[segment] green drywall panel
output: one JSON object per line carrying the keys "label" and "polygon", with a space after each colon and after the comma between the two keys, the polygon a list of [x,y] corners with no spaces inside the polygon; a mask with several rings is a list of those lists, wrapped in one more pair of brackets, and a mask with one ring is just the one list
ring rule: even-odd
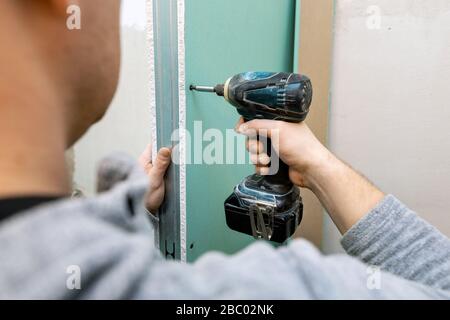
{"label": "green drywall panel", "polygon": [[[191,84],[212,85],[222,82],[234,74],[246,71],[292,71],[293,65],[296,0],[187,0],[185,4],[186,88]],[[234,187],[241,179],[255,171],[251,165],[197,164],[188,164],[186,170],[186,191],[187,261],[193,261],[207,251],[216,250],[228,253],[233,253],[243,248],[253,241],[252,237],[229,230],[226,225],[223,204],[224,200],[230,195]],[[191,146],[199,143],[206,147],[210,142],[202,142],[202,137],[194,134],[194,121],[202,121],[203,131],[213,128],[220,130],[225,137],[225,130],[234,127],[238,117],[236,111],[221,98],[209,94],[187,91],[186,127],[191,136]],[[244,148],[244,138],[238,147]],[[195,156],[192,149],[191,156],[193,161]]]}

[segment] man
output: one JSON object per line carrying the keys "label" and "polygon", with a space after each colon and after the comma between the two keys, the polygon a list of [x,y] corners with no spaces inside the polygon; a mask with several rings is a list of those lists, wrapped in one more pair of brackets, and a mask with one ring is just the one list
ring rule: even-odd
{"label": "man", "polygon": [[[322,146],[305,124],[292,124],[270,121],[254,121],[236,126],[238,131],[249,136],[248,148],[259,172],[265,174],[265,154],[252,133],[261,129],[279,130],[279,143],[274,145],[281,157],[290,167],[290,177],[295,184],[311,189],[319,198],[344,236],[342,242],[349,255],[325,257],[305,240],[294,241],[286,247],[275,249],[264,243],[258,243],[231,258],[220,254],[208,254],[192,265],[165,261],[152,243],[154,232],[144,202],[149,212],[156,212],[164,197],[164,174],[170,163],[170,149],[162,149],[152,165],[149,149],[140,160],[145,170],[132,166],[122,158],[116,158],[102,166],[102,174],[118,178],[100,188],[109,191],[94,199],[69,200],[70,184],[65,167],[64,152],[85,133],[92,124],[101,119],[115,92],[119,67],[119,1],[89,0],[12,0],[0,2],[0,259],[0,298],[242,298],[450,298],[450,241],[393,197],[384,194]],[[83,30],[77,33],[66,29],[66,8],[75,1],[83,8]],[[127,174],[112,170],[119,162]],[[367,266],[378,266],[382,271]]]}

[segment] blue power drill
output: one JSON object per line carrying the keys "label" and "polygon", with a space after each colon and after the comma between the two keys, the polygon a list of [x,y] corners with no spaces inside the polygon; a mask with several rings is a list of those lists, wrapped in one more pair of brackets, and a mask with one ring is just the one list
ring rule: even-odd
{"label": "blue power drill", "polygon": [[[303,206],[299,188],[293,185],[289,178],[289,167],[280,160],[272,148],[269,138],[266,147],[273,163],[275,158],[279,162],[278,171],[271,175],[263,176],[255,174],[244,179],[234,189],[233,193],[225,201],[226,222],[229,227],[236,231],[251,235],[256,238],[282,243],[292,236],[301,222],[303,211]],[[247,121],[258,119],[270,119],[297,123],[304,121],[308,114],[312,101],[313,92],[311,82],[308,77],[294,73],[252,72],[246,72],[235,76],[229,79],[223,84],[212,87],[190,85],[190,90],[215,93],[219,96],[222,96],[237,109],[238,113]]]}

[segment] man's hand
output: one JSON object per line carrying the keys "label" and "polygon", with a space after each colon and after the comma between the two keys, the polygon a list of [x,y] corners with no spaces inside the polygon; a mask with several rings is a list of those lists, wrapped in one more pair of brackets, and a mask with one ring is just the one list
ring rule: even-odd
{"label": "man's hand", "polygon": [[[321,144],[304,122],[299,124],[267,120],[254,120],[244,124],[242,118],[237,125],[236,130],[248,137],[247,147],[251,155],[252,162],[256,165],[257,172],[263,175],[267,173],[270,160],[264,149],[263,144],[256,139],[256,134],[265,135],[272,139],[272,146],[279,156],[289,167],[289,175],[292,182],[299,186],[308,188],[313,191],[327,211],[340,231],[344,233],[348,230],[381,201],[385,195],[361,175],[336,157]],[[279,135],[274,140],[275,135]]]}
{"label": "man's hand", "polygon": [[[283,161],[288,165],[290,169],[289,173],[291,181],[298,186],[303,187],[311,188],[310,174],[314,171],[320,170],[320,166],[326,164],[328,159],[333,155],[326,149],[314,135],[305,123],[290,123],[278,121],[264,120],[255,120],[245,123],[242,117],[236,127],[237,131],[247,136],[247,149],[250,154],[252,163],[255,164],[257,173],[263,175],[268,174],[270,161],[262,142],[257,140],[255,134],[267,135],[269,139],[272,138],[272,145],[274,149]],[[278,135],[277,139],[274,135]]]}
{"label": "man's hand", "polygon": [[150,144],[143,153],[139,159],[139,162],[144,169],[148,176],[150,181],[150,186],[146,202],[146,206],[147,210],[153,214],[156,214],[164,199],[165,193],[165,186],[164,177],[166,172],[168,168],[171,163],[171,150],[167,148],[160,149],[157,155],[154,163],[152,163],[152,147]]}

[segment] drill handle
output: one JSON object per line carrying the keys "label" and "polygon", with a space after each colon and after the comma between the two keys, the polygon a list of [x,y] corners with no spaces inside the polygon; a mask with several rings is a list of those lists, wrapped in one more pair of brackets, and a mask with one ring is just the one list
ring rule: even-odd
{"label": "drill handle", "polygon": [[[292,183],[289,177],[289,166],[282,161],[274,149],[272,145],[271,139],[267,139],[267,154],[271,159],[270,170],[269,175],[265,176],[265,181],[271,185],[277,185],[285,187],[291,187]],[[278,167],[276,164],[278,161]]]}

